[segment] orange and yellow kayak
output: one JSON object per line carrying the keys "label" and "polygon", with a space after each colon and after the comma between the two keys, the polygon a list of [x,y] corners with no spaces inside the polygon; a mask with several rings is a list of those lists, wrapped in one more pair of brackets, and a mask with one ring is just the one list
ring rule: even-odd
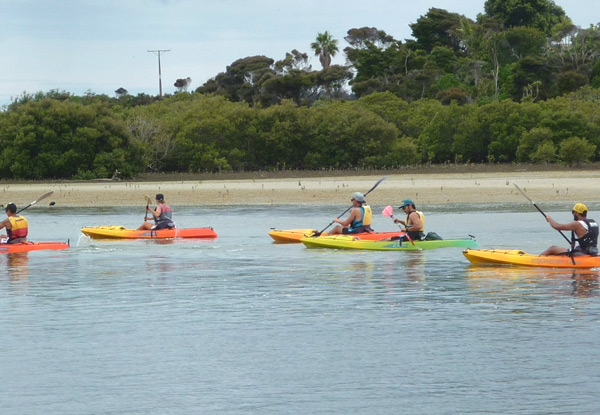
{"label": "orange and yellow kayak", "polygon": [[0,253],[19,253],[42,250],[60,250],[69,248],[69,244],[62,242],[22,242],[20,243],[6,244],[4,243],[0,244]]}
{"label": "orange and yellow kayak", "polygon": [[[282,243],[301,243],[301,238],[310,237],[314,235],[318,232],[316,229],[300,229],[282,230],[274,229],[269,232],[269,236],[273,238],[275,242]],[[399,236],[403,233],[397,230],[396,232],[380,232],[362,233],[352,234],[353,237],[358,237],[362,240],[379,240]],[[320,236],[328,236],[327,232],[323,232]]]}
{"label": "orange and yellow kayak", "polygon": [[521,250],[487,249],[466,249],[463,253],[466,258],[473,264],[494,264],[536,267],[569,268],[593,268],[600,267],[600,257],[587,255],[583,256],[575,256],[572,258],[566,255],[556,255],[542,256],[529,254]]}
{"label": "orange and yellow kayak", "polygon": [[182,238],[217,238],[217,234],[212,227],[196,228],[181,228],[154,230],[139,230],[126,228],[122,226],[116,226],[112,225],[109,226],[85,227],[81,229],[82,233],[94,239],[159,239]]}

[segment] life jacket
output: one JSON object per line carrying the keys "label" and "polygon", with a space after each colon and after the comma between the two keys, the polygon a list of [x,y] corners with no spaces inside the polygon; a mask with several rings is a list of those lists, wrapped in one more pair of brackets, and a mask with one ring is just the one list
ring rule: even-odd
{"label": "life jacket", "polygon": [[11,229],[7,229],[7,234],[9,241],[14,239],[23,238],[27,237],[28,231],[28,223],[26,218],[21,216],[9,216],[8,218],[11,225]]}
{"label": "life jacket", "polygon": [[[598,253],[597,246],[599,234],[599,229],[598,225],[595,220],[591,219],[583,219],[578,222],[584,222],[587,226],[587,230],[586,234],[582,238],[578,238],[574,231],[572,231],[572,239],[573,243],[578,244],[582,252],[589,253],[595,255]],[[577,244],[573,247],[577,249]]]}
{"label": "life jacket", "polygon": [[172,210],[169,206],[165,204],[161,204],[161,213],[155,220],[155,225],[151,228],[154,230],[169,228],[174,228],[175,226],[172,220]]}
{"label": "life jacket", "polygon": [[[413,232],[424,232],[425,230],[425,219],[424,214],[420,211],[414,211],[418,214],[421,221],[421,229],[417,229],[412,227],[410,227],[410,231]],[[409,224],[409,216],[414,212],[410,212],[406,217],[405,223],[408,224]]]}
{"label": "life jacket", "polygon": [[171,221],[172,221],[172,210],[169,205],[164,204],[160,204],[161,210],[161,214],[154,220],[157,224],[162,222]]}
{"label": "life jacket", "polygon": [[360,220],[353,220],[350,225],[350,228],[353,229],[363,226],[370,226],[372,222],[372,211],[371,207],[367,205],[365,205],[358,207],[361,211],[362,215]]}

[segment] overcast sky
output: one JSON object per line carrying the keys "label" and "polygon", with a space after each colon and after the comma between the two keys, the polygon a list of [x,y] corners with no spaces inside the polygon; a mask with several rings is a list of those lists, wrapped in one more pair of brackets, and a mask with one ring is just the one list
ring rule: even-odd
{"label": "overcast sky", "polygon": [[[54,89],[63,90],[80,95],[89,90],[98,94],[103,93],[113,96],[116,89],[123,87],[131,93],[158,94],[158,57],[147,50],[171,49],[161,57],[163,93],[173,93],[176,78],[192,77],[192,90],[216,75],[237,59],[254,55],[265,55],[278,61],[293,49],[310,54],[313,68],[320,69],[319,62],[310,49],[310,44],[319,32],[329,31],[339,42],[340,53],[347,45],[343,39],[349,29],[367,26],[380,29],[400,40],[410,38],[411,32],[407,26],[434,6],[474,18],[483,11],[484,0],[271,0],[0,0],[0,105],[6,104],[25,91],[29,93]],[[584,27],[600,22],[599,0],[557,0],[557,4],[561,6],[577,25]],[[333,63],[344,63],[343,52]]]}

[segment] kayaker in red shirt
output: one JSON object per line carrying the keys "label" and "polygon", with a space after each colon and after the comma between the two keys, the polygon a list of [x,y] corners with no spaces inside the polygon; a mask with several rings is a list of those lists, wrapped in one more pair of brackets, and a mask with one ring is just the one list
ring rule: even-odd
{"label": "kayaker in red shirt", "polygon": [[8,217],[0,223],[0,229],[6,228],[7,235],[0,235],[2,239],[9,238],[5,243],[15,243],[26,242],[26,238],[28,233],[28,223],[26,218],[21,216],[17,215],[17,206],[12,202],[7,204],[5,211]]}
{"label": "kayaker in red shirt", "polygon": [[[147,206],[147,211],[151,213],[151,217],[146,217],[144,223],[137,228],[137,230],[156,230],[176,227],[172,220],[172,211],[171,207],[166,204],[164,198],[164,194],[157,194],[155,198],[157,203],[155,210]],[[155,223],[153,224],[146,222],[152,219]]]}

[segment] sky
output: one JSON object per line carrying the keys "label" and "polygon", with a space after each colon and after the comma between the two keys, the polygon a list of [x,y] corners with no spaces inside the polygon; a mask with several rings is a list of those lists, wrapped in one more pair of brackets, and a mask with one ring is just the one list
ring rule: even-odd
{"label": "sky", "polygon": [[[332,63],[345,64],[343,50],[347,45],[343,38],[351,28],[375,27],[400,40],[411,38],[410,25],[434,6],[475,19],[483,10],[485,0],[292,0],[0,0],[0,107],[23,93],[47,92],[54,89],[80,95],[89,92],[113,96],[116,89],[123,87],[131,94],[158,94],[158,57],[147,50],[170,50],[161,54],[161,64],[163,93],[173,93],[175,79],[191,77],[193,90],[227,68],[234,60],[255,55],[264,55],[276,60],[284,59],[286,52],[296,49],[310,55],[313,69],[320,69],[320,62],[309,47],[317,35],[327,30],[337,39],[340,52]],[[586,27],[600,22],[599,0],[555,0],[577,26]]]}

